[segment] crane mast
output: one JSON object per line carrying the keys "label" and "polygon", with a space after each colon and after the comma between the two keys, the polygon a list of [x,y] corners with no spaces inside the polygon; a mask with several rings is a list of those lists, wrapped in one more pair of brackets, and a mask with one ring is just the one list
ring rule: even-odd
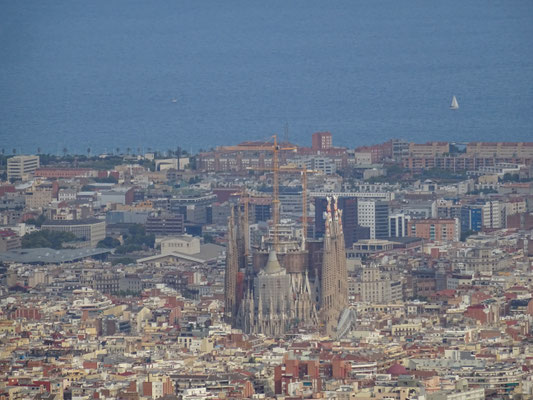
{"label": "crane mast", "polygon": [[279,150],[277,142],[277,135],[274,135],[273,158],[272,168],[273,174],[273,198],[272,203],[273,203],[274,245],[274,249],[277,253],[279,250],[279,233],[280,213],[279,206],[280,202],[279,197],[279,163],[278,152]]}
{"label": "crane mast", "polygon": [[278,143],[276,134],[272,135],[273,143],[266,143],[258,145],[249,145],[227,146],[221,147],[221,150],[230,151],[268,151],[272,152],[272,166],[269,170],[273,171],[273,192],[272,207],[273,225],[274,249],[278,252],[279,242],[279,227],[280,217],[279,206],[280,202],[279,197],[279,174],[280,170],[279,163],[279,152],[287,150],[296,150],[297,148],[293,146],[281,147]]}

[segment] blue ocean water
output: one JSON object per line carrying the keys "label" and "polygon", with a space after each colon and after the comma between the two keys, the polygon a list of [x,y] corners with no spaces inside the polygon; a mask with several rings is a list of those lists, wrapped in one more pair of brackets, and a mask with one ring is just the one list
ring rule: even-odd
{"label": "blue ocean water", "polygon": [[[57,154],[64,148],[77,153],[110,151],[114,149],[174,149],[178,146],[195,151],[221,144],[263,139],[275,133],[283,134],[287,123],[290,141],[309,145],[312,132],[328,129],[334,136],[334,144],[352,147],[381,142],[393,137],[416,141],[437,140],[533,140],[533,1],[501,1],[353,0],[323,1],[314,0],[230,1],[124,0],[0,1],[0,147],[7,151],[34,152],[38,149]],[[457,96],[461,109],[452,112],[449,107],[453,95]]]}

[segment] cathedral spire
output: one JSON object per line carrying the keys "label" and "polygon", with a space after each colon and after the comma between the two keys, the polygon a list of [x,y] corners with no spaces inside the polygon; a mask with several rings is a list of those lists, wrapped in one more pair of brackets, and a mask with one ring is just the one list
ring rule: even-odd
{"label": "cathedral spire", "polygon": [[268,260],[264,269],[264,272],[268,274],[273,274],[278,273],[282,271],[282,267],[279,263],[276,252],[275,250],[271,250],[269,254]]}
{"label": "cathedral spire", "polygon": [[322,323],[325,329],[325,333],[332,337],[336,327],[340,316],[344,309],[348,308],[347,277],[346,257],[344,245],[344,237],[341,225],[341,213],[338,209],[337,197],[333,197],[333,211],[331,205],[331,198],[327,198],[327,214],[325,223],[326,233],[324,240],[324,247],[321,286],[321,295],[320,314]]}

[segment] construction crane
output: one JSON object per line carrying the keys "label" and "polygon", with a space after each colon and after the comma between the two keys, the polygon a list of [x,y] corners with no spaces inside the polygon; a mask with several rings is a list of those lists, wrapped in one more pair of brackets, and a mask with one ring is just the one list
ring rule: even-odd
{"label": "construction crane", "polygon": [[302,223],[302,235],[303,243],[304,245],[306,240],[307,234],[307,222],[308,217],[307,212],[307,173],[317,173],[321,171],[307,169],[294,166],[280,166],[280,172],[295,173],[302,173],[302,216],[303,214]]}
{"label": "construction crane", "polygon": [[275,134],[270,138],[274,141],[255,144],[243,144],[235,146],[224,146],[220,148],[220,150],[229,152],[238,151],[265,151],[272,152],[272,168],[268,169],[273,172],[273,198],[272,202],[273,206],[272,212],[273,216],[274,234],[274,248],[277,252],[279,240],[278,236],[279,214],[279,173],[280,169],[279,164],[279,151],[295,151],[298,147],[290,146],[281,147],[277,140],[277,135]]}
{"label": "construction crane", "polygon": [[[302,234],[303,244],[305,243],[307,234],[307,173],[319,173],[320,171],[297,167],[296,165],[288,165],[279,167],[279,173],[302,173],[302,212],[303,216],[302,221],[302,228],[303,232]],[[247,168],[254,171],[270,171],[270,168],[252,167]],[[279,192],[279,186],[278,188],[278,194]]]}

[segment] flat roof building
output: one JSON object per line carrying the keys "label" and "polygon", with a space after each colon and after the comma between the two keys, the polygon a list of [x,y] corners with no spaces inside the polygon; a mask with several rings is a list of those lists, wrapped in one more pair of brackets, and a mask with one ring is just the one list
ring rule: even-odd
{"label": "flat roof building", "polygon": [[158,216],[153,216],[149,217],[146,221],[145,228],[147,234],[153,234],[157,236],[162,236],[181,235],[185,233],[184,217],[180,214],[175,215],[171,214],[166,215]]}
{"label": "flat roof building", "polygon": [[460,235],[460,229],[459,218],[453,219],[430,219],[418,220],[416,219],[408,221],[408,228],[407,232],[409,237],[416,237],[433,241],[459,241]]}
{"label": "flat roof building", "polygon": [[60,220],[48,221],[41,226],[42,230],[47,230],[65,232],[70,232],[79,238],[90,243],[90,247],[96,247],[99,241],[104,239],[106,235],[106,225],[105,221],[92,218],[91,219],[79,220]]}
{"label": "flat roof building", "polygon": [[27,180],[31,178],[37,169],[40,165],[40,160],[39,156],[33,155],[21,155],[12,157],[7,160],[7,175],[8,179],[14,179]]}

